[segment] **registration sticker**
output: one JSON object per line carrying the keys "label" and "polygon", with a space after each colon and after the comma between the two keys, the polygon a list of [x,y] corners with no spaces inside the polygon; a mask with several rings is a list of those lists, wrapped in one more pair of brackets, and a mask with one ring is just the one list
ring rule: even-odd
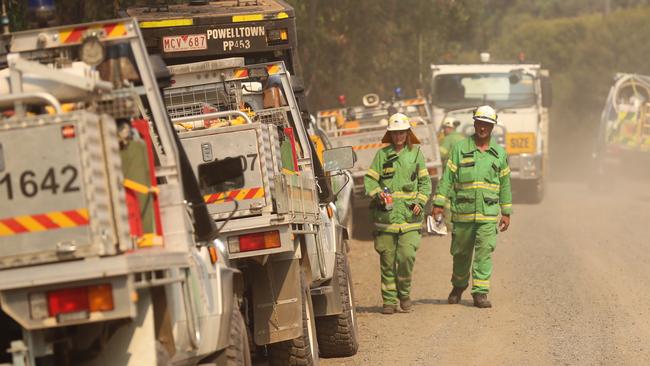
{"label": "registration sticker", "polygon": [[529,153],[536,153],[536,142],[535,133],[507,133],[506,136],[506,149],[508,153],[512,155],[516,154]]}
{"label": "registration sticker", "polygon": [[189,35],[172,36],[163,37],[162,41],[163,45],[163,52],[167,53],[199,50],[203,50],[207,49],[207,39],[205,34],[193,34]]}

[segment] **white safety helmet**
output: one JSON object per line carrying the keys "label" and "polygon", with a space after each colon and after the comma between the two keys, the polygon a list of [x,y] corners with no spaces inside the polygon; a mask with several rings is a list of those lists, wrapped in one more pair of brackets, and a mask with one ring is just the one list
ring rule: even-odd
{"label": "white safety helmet", "polygon": [[455,128],[460,125],[460,122],[454,118],[452,117],[447,117],[443,120],[442,125],[444,127],[446,127]]}
{"label": "white safety helmet", "polygon": [[396,113],[389,117],[387,131],[401,131],[410,129],[411,125],[408,117],[401,113]]}
{"label": "white safety helmet", "polygon": [[496,112],[492,107],[488,105],[478,107],[473,114],[473,119],[494,124],[498,123],[497,122],[497,116]]}

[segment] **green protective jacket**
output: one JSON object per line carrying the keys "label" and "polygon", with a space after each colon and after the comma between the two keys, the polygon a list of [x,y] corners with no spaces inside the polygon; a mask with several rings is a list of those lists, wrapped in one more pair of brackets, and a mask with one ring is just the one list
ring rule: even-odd
{"label": "green protective jacket", "polygon": [[434,201],[434,205],[443,207],[447,197],[451,197],[452,222],[496,222],[499,214],[508,215],[512,214],[512,199],[510,179],[510,169],[508,165],[507,152],[491,139],[489,147],[485,152],[481,152],[475,144],[474,137],[471,136],[453,146],[442,177],[438,185]]}
{"label": "green protective jacket", "polygon": [[[364,182],[366,194],[372,198],[371,208],[376,230],[381,232],[396,233],[401,233],[420,229],[424,216],[423,210],[432,192],[431,181],[425,163],[423,154],[419,145],[414,145],[410,150],[407,146],[397,153],[391,144],[379,150],[376,154],[373,161],[364,178]],[[392,192],[393,202],[393,209],[386,211],[380,201],[378,194],[382,192],[385,186]],[[412,204],[418,204],[423,211],[418,215],[413,215]]]}
{"label": "green protective jacket", "polygon": [[464,135],[456,131],[453,131],[442,140],[439,147],[441,160],[444,162],[448,159],[450,151],[455,144],[460,141],[465,139]]}

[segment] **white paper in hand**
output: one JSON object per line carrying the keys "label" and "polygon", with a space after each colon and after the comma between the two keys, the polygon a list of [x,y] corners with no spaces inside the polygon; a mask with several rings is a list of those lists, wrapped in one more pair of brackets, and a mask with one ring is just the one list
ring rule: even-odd
{"label": "white paper in hand", "polygon": [[436,221],[431,215],[427,215],[427,229],[428,233],[436,235],[444,236],[448,234],[447,228],[444,222],[444,220],[440,219],[440,221]]}

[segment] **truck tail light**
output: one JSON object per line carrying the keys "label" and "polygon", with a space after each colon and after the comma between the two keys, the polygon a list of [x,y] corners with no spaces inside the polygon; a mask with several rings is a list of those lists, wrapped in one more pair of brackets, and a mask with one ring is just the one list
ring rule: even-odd
{"label": "truck tail light", "polygon": [[114,306],[112,292],[112,286],[108,284],[97,285],[57,290],[47,292],[47,296],[48,312],[50,317],[56,317],[57,315],[71,313],[87,311],[87,312],[106,311],[113,310]]}
{"label": "truck tail light", "polygon": [[279,248],[281,245],[279,231],[275,230],[276,231],[271,231],[248,234],[230,237],[228,238],[229,250],[233,253],[243,252],[274,248]]}

